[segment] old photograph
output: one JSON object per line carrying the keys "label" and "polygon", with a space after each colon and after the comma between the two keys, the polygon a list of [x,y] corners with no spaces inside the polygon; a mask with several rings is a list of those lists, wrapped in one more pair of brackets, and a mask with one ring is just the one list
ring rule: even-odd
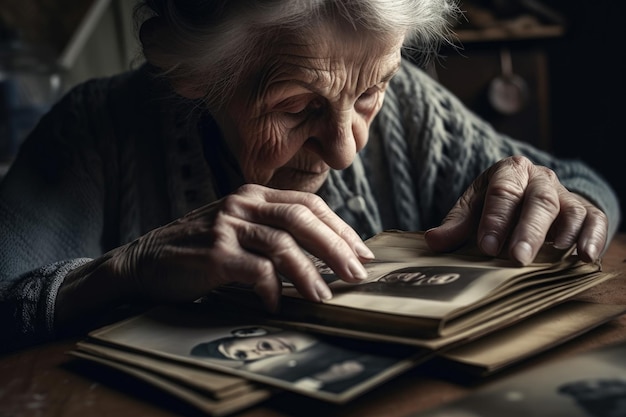
{"label": "old photograph", "polygon": [[358,395],[374,385],[410,367],[426,353],[414,348],[382,345],[373,343],[341,339],[289,330],[256,323],[214,321],[202,313],[174,308],[162,308],[114,326],[95,332],[91,335],[94,339],[174,360],[218,370],[315,397],[340,402]]}

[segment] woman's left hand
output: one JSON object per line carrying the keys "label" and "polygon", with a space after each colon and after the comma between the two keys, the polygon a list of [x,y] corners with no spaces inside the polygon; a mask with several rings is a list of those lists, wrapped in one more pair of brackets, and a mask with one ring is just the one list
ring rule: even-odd
{"label": "woman's left hand", "polygon": [[558,248],[567,248],[576,244],[578,254],[583,261],[592,262],[599,258],[607,242],[608,222],[606,215],[597,207],[581,196],[568,191],[559,181],[555,173],[546,167],[535,165],[525,157],[515,156],[501,160],[482,173],[463,194],[448,214],[441,225],[426,232],[426,240],[432,249],[438,251],[449,251],[459,247],[475,234],[479,248],[487,255],[496,256],[505,250],[509,257],[523,265],[531,263],[546,240],[550,240]]}

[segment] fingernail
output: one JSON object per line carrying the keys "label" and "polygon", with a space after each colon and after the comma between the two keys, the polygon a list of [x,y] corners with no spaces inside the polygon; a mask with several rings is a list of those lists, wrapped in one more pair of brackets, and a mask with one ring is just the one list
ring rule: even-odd
{"label": "fingernail", "polygon": [[368,274],[364,267],[359,261],[355,259],[351,259],[348,264],[348,267],[351,274],[355,279],[359,280],[363,280],[367,278]]}
{"label": "fingernail", "polygon": [[375,256],[373,252],[363,243],[358,243],[355,248],[356,254],[360,257],[364,259],[371,260],[375,259]]}
{"label": "fingernail", "polygon": [[499,252],[500,247],[498,239],[494,235],[486,234],[482,239],[480,243],[481,248],[487,255],[492,256],[497,256]]}
{"label": "fingernail", "polygon": [[514,246],[512,250],[512,254],[515,259],[524,265],[526,265],[532,262],[532,249],[529,243],[525,242],[526,241],[521,241]]}
{"label": "fingernail", "polygon": [[325,282],[322,280],[316,280],[315,283],[316,291],[320,299],[325,301],[328,300],[332,299],[332,293]]}
{"label": "fingernail", "polygon": [[597,260],[599,256],[599,252],[598,247],[594,244],[588,244],[585,248],[589,256],[592,261],[596,261]]}

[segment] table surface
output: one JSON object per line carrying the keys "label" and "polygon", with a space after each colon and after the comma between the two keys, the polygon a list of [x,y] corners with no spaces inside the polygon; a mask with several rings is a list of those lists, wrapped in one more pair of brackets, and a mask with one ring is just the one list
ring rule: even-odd
{"label": "table surface", "polygon": [[[53,416],[57,417],[112,416],[118,417],[155,416],[200,416],[204,414],[195,408],[144,383],[114,371],[74,359],[65,353],[75,345],[76,339],[69,339],[34,347],[0,356],[0,417]],[[441,369],[429,369],[429,365],[422,365],[390,381],[347,404],[338,406],[288,393],[281,393],[258,405],[236,414],[240,417],[339,416],[384,416],[389,417],[404,416],[463,397],[480,387],[517,372],[561,358],[626,339],[626,314],[586,334],[501,373],[479,381],[462,380],[451,375],[442,375]],[[578,299],[603,303],[626,304],[626,232],[615,237],[603,258],[603,270],[618,271],[620,275],[585,292]]]}

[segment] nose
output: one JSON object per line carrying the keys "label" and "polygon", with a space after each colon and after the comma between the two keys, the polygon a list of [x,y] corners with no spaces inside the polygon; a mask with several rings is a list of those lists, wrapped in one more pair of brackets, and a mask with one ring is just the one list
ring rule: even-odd
{"label": "nose", "polygon": [[349,110],[333,117],[330,117],[320,122],[313,134],[308,140],[306,146],[311,150],[319,155],[329,167],[340,170],[346,168],[352,164],[356,154],[365,144],[354,125],[353,120],[353,116]]}

